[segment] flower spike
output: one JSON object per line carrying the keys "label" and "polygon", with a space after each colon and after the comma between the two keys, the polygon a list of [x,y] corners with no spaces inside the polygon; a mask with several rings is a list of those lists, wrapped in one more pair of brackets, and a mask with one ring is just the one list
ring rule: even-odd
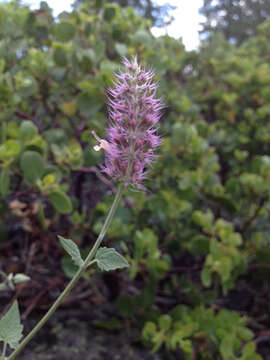
{"label": "flower spike", "polygon": [[132,185],[142,189],[141,183],[146,177],[148,167],[156,157],[154,153],[156,149],[161,143],[160,137],[157,133],[157,125],[160,119],[163,106],[161,99],[156,97],[157,83],[153,82],[154,73],[152,70],[146,71],[138,62],[135,56],[131,61],[123,57],[123,63],[125,67],[125,71],[115,75],[116,80],[113,87],[108,89],[109,125],[108,129],[106,130],[107,140],[100,139],[93,130],[92,133],[99,143],[94,149],[98,152],[102,147],[105,151],[105,164],[103,171],[117,180],[125,182],[125,186]]}

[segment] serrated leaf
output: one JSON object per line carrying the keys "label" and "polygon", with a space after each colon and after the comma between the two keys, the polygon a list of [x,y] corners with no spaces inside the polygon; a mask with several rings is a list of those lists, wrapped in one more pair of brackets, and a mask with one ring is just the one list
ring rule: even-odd
{"label": "serrated leaf", "polygon": [[15,275],[13,279],[13,281],[15,284],[29,281],[32,279],[30,277],[24,274],[20,273],[19,273]]}
{"label": "serrated leaf", "polygon": [[0,323],[0,340],[7,343],[10,347],[14,349],[18,346],[19,342],[22,337],[22,334],[23,326],[20,322],[20,317],[18,305],[17,301],[14,301],[13,305],[10,308],[6,314],[1,318]]}
{"label": "serrated leaf", "polygon": [[78,247],[72,240],[66,239],[60,236],[58,236],[59,239],[62,246],[65,250],[71,257],[74,263],[79,267],[83,266],[84,263],[81,256],[80,251]]}
{"label": "serrated leaf", "polygon": [[76,273],[78,269],[77,265],[75,265],[73,261],[70,257],[69,255],[66,255],[62,257],[61,262],[61,266],[64,273],[69,279],[73,278]]}
{"label": "serrated leaf", "polygon": [[121,255],[113,248],[102,247],[97,251],[96,256],[97,264],[100,269],[106,271],[114,270],[116,269],[128,267],[129,265],[125,258]]}

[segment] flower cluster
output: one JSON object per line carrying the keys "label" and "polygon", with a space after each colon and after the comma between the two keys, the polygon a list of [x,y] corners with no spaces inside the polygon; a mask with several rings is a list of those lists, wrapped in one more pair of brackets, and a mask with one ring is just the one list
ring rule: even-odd
{"label": "flower cluster", "polygon": [[147,169],[155,157],[154,150],[159,146],[161,142],[160,138],[157,134],[157,124],[161,116],[162,103],[160,98],[156,98],[157,83],[153,82],[154,72],[146,70],[138,64],[135,57],[131,62],[124,58],[123,63],[126,71],[115,75],[116,80],[113,87],[108,90],[109,122],[109,128],[106,130],[107,140],[100,139],[93,131],[93,134],[100,144],[93,148],[97,151],[103,148],[105,152],[105,165],[103,168],[104,172],[116,179],[124,182],[126,186],[132,184],[141,189],[141,183],[146,177]]}

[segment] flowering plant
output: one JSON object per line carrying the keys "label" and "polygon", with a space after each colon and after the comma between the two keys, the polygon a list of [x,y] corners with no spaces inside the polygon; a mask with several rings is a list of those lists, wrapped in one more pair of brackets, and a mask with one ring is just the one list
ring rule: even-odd
{"label": "flowering plant", "polygon": [[[162,104],[160,99],[156,97],[157,84],[153,82],[154,72],[146,70],[138,64],[136,57],[131,61],[123,60],[126,71],[116,75],[116,81],[113,88],[108,90],[109,120],[110,125],[106,132],[108,140],[101,139],[92,131],[99,144],[94,147],[96,151],[103,149],[105,153],[105,164],[102,168],[105,173],[120,182],[118,190],[100,233],[93,247],[85,260],[82,259],[79,248],[73,241],[59,236],[60,243],[71,257],[78,269],[76,273],[67,286],[52,306],[40,321],[20,343],[23,328],[20,319],[18,305],[15,301],[0,322],[0,338],[4,343],[1,360],[13,360],[36,333],[47,321],[89,266],[96,263],[101,270],[108,271],[129,266],[127,262],[114,248],[99,248],[114,215],[121,198],[123,188],[130,185],[143,189],[142,183],[147,173],[147,169],[155,157],[154,151],[161,143],[160,138],[157,134],[157,124],[161,115]],[[10,356],[6,358],[7,345],[15,349]]]}

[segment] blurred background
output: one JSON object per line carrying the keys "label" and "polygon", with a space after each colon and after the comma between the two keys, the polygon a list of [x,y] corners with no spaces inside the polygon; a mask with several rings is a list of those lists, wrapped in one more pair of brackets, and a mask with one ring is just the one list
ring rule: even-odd
{"label": "blurred background", "polygon": [[127,269],[104,273],[93,267],[89,269],[55,315],[18,358],[30,360],[60,359],[97,360],[102,359],[251,360],[270,359],[269,275],[270,267],[270,41],[270,0],[220,0],[155,2],[150,0],[81,0],[61,2],[51,1],[46,2],[0,1],[0,313],[4,313],[13,299],[18,299],[25,334],[34,326],[60,293],[77,269],[60,245],[57,234],[76,241],[84,256],[95,242],[118,186],[102,172],[103,154],[92,150],[96,142],[91,133],[92,129],[102,138],[107,124],[106,89],[113,84],[114,73],[122,69],[121,58],[136,56],[148,68],[154,68],[159,85],[158,96],[162,96],[166,105],[159,130],[164,141],[146,183],[146,191],[126,191],[103,246],[113,247],[125,257],[131,266]]}

